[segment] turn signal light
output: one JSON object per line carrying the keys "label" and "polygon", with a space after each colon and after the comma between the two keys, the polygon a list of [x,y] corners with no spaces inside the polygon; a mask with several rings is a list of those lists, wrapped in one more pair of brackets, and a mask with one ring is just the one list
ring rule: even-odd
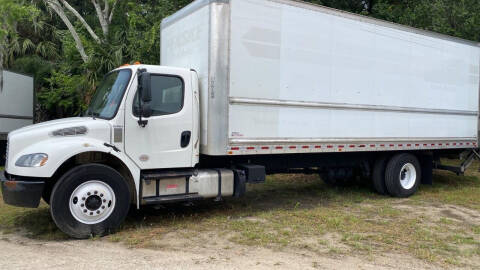
{"label": "turn signal light", "polygon": [[48,160],[48,156],[47,156],[43,158],[40,163],[40,167],[45,165]]}

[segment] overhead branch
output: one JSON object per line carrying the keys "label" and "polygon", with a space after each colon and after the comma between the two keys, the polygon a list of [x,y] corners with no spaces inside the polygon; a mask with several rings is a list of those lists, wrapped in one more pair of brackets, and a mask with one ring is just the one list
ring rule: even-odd
{"label": "overhead branch", "polygon": [[118,1],[116,1],[118,0],[114,1],[112,8],[110,12],[109,18],[108,20],[109,24],[111,24],[114,12]]}
{"label": "overhead branch", "polygon": [[3,90],[3,68],[4,56],[6,49],[6,48],[5,44],[7,43],[6,40],[6,36],[0,36],[0,92],[4,91]]}
{"label": "overhead branch", "polygon": [[109,14],[109,0],[104,0],[104,7],[103,14]]}
{"label": "overhead branch", "polygon": [[61,0],[63,4],[66,8],[67,9],[77,17],[77,18],[87,30],[88,32],[97,43],[101,43],[101,41],[99,37],[97,36],[93,30],[88,24],[83,17],[79,14],[77,10],[76,10],[65,0]]}
{"label": "overhead branch", "polygon": [[77,32],[65,13],[64,10],[58,0],[45,0],[47,4],[61,19],[67,27],[71,34],[75,42],[76,47],[82,59],[85,63],[88,62],[88,57],[86,53],[82,42]]}
{"label": "overhead branch", "polygon": [[105,15],[104,12],[101,7],[100,3],[97,2],[97,0],[91,0],[91,1],[95,8],[97,15],[98,18],[103,32],[104,38],[106,38],[108,34],[109,28],[109,24],[107,20],[108,16]]}

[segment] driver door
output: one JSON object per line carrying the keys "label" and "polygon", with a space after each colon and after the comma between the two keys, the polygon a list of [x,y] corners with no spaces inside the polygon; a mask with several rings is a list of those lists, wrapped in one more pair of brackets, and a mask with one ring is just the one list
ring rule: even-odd
{"label": "driver door", "polygon": [[138,112],[139,103],[137,93],[138,78],[136,74],[128,95],[125,110],[125,153],[142,169],[181,168],[192,167],[192,131],[193,127],[191,77],[187,71],[171,70],[167,68],[147,66],[147,72],[151,73],[151,85],[152,99],[151,103],[152,113],[151,117],[142,119],[149,121],[144,128],[137,123],[139,119]]}

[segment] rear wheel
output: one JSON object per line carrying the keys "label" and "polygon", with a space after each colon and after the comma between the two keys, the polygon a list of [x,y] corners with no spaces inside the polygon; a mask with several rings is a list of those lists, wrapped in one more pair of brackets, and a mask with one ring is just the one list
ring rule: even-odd
{"label": "rear wheel", "polygon": [[387,195],[388,191],[385,182],[385,171],[387,164],[388,160],[388,156],[383,156],[381,157],[380,157],[375,161],[373,169],[372,176],[373,187],[376,192],[382,195]]}
{"label": "rear wheel", "polygon": [[124,178],[115,170],[107,166],[99,164],[86,164],[74,168],[67,172],[56,184],[53,189],[50,201],[52,218],[58,227],[64,232],[74,238],[87,238],[91,236],[102,236],[109,233],[120,225],[124,220],[128,212],[130,204],[130,194],[128,186]]}
{"label": "rear wheel", "polygon": [[414,155],[406,153],[394,155],[390,161],[389,161],[385,170],[385,183],[389,194],[395,197],[408,197],[412,195],[417,191],[421,181],[421,169],[420,164],[418,160]]}
{"label": "rear wheel", "polygon": [[350,168],[334,168],[325,173],[321,174],[321,177],[325,183],[332,186],[336,186],[345,187],[351,185],[354,181],[353,170]]}

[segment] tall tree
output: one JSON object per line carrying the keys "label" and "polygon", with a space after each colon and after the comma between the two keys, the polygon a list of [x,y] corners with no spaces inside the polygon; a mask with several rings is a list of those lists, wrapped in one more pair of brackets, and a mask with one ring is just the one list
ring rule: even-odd
{"label": "tall tree", "polygon": [[39,13],[35,6],[29,4],[24,1],[8,0],[0,0],[0,92],[3,88],[3,75],[2,71],[8,62],[8,61],[12,59],[15,52],[25,51],[26,49],[34,47],[30,40],[26,39],[22,45],[23,48],[20,47],[17,30],[18,23],[30,20],[30,22],[36,25],[36,19]]}
{"label": "tall tree", "polygon": [[[103,34],[103,39],[100,39],[99,37],[80,13],[65,0],[44,0],[47,6],[57,14],[64,23],[68,29],[75,42],[76,47],[84,63],[88,63],[89,57],[85,50],[84,43],[77,30],[70,19],[67,15],[69,11],[81,24],[87,31],[95,43],[99,44],[107,40],[109,29],[118,0],[103,0],[103,8],[101,3],[96,0],[90,0],[95,9],[97,18],[101,27]],[[110,2],[112,2],[112,7],[110,10]]]}
{"label": "tall tree", "polygon": [[375,17],[398,23],[441,33],[475,41],[480,41],[480,1],[476,0],[405,0],[401,1],[395,0],[377,0],[373,8],[372,12]]}
{"label": "tall tree", "polygon": [[309,2],[326,6],[334,8],[352,12],[359,13],[364,12],[369,9],[370,4],[370,0],[306,0]]}

